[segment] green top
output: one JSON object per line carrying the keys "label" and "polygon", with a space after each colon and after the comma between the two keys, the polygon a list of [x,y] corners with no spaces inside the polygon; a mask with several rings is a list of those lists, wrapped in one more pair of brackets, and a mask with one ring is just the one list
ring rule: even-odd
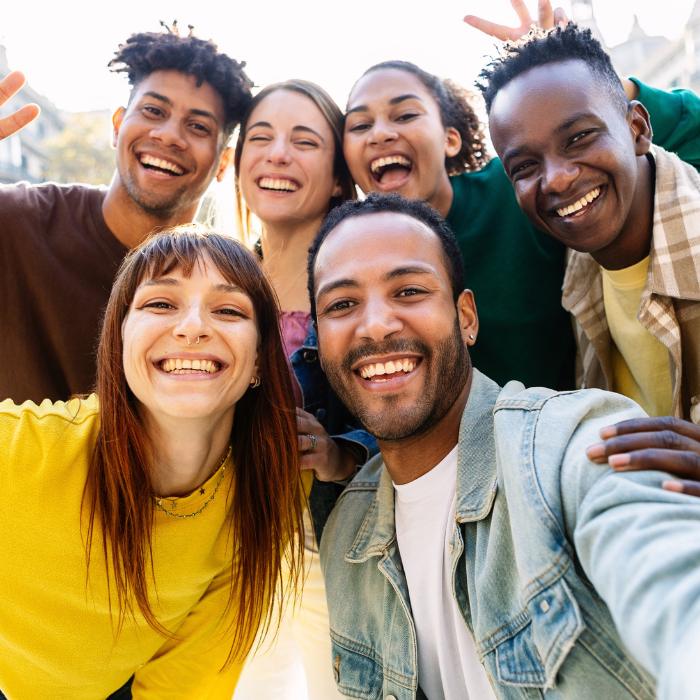
{"label": "green top", "polygon": [[[470,353],[475,366],[501,385],[515,378],[528,386],[544,386],[556,389],[574,389],[575,344],[571,319],[561,306],[561,291],[565,268],[565,246],[536,229],[523,214],[515,199],[512,186],[496,157],[480,171],[460,174],[451,178],[454,197],[447,219],[457,238],[464,259],[465,285],[474,292],[480,323],[479,336]],[[667,92],[648,87],[633,79],[639,88],[639,99],[649,111],[654,129],[654,142],[679,156],[696,167],[700,167],[700,98],[686,89]]]}

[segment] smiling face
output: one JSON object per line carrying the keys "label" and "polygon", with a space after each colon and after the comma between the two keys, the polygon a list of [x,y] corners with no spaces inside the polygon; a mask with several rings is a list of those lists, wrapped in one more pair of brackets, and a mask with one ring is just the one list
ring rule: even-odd
{"label": "smiling face", "polygon": [[256,369],[258,334],[252,301],[246,293],[225,279],[209,258],[205,257],[195,264],[189,277],[185,277],[180,269],[176,268],[155,279],[145,279],[138,286],[122,327],[124,372],[129,387],[140,403],[144,416],[153,419],[189,419],[232,420],[235,404],[245,392]]}
{"label": "smiling face", "polygon": [[199,201],[213,178],[221,168],[220,162],[223,149],[224,106],[221,97],[207,82],[198,87],[194,77],[172,70],[154,71],[134,88],[128,108],[118,109],[113,118],[118,177],[113,185],[123,190],[125,194],[145,212],[166,219],[183,212],[183,221],[190,220]]}
{"label": "smiling face", "polygon": [[315,287],[320,359],[333,389],[370,432],[381,440],[398,440],[424,433],[445,416],[467,381],[470,364],[465,345],[470,334],[476,334],[477,321],[471,292],[462,292],[456,307],[440,241],[434,232],[421,222],[405,214],[384,212],[349,217],[328,235],[319,249],[315,264]]}
{"label": "smiling face", "polygon": [[408,198],[426,201],[443,215],[447,215],[452,199],[452,191],[445,165],[445,158],[459,153],[461,142],[457,130],[443,127],[438,104],[432,94],[415,75],[400,69],[378,69],[368,73],[356,83],[348,100],[343,146],[344,154],[353,177],[364,192],[397,192]]}
{"label": "smiling face", "polygon": [[519,205],[534,224],[571,248],[590,253],[605,267],[621,267],[630,250],[648,248],[651,231],[653,192],[646,154],[651,143],[647,111],[635,102],[627,113],[582,61],[570,60],[532,68],[515,78],[499,91],[491,107],[489,122],[493,143],[513,184]]}
{"label": "smiling face", "polygon": [[328,211],[331,198],[340,194],[340,188],[333,172],[335,150],[332,130],[320,110],[310,98],[291,90],[279,89],[266,96],[253,110],[247,122],[239,166],[239,184],[246,203],[253,213],[264,223],[306,222],[323,218]]}

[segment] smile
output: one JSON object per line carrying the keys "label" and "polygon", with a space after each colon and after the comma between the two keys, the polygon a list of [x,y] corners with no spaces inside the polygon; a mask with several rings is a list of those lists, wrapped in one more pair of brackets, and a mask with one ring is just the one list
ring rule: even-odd
{"label": "smile", "polygon": [[284,178],[261,177],[257,182],[258,185],[261,189],[279,191],[294,192],[299,189],[299,184],[292,180]]}
{"label": "smile", "polygon": [[370,170],[373,177],[380,184],[388,173],[394,173],[396,177],[406,176],[412,171],[412,161],[403,155],[396,154],[388,156],[377,158],[370,163]]}
{"label": "smile", "polygon": [[221,369],[221,364],[215,361],[206,359],[170,358],[158,362],[158,365],[161,370],[169,374],[193,374],[198,373],[213,374],[217,372]]}
{"label": "smile", "polygon": [[600,196],[601,192],[601,187],[596,187],[575,202],[563,208],[556,209],[556,212],[559,217],[567,217],[582,211]]}
{"label": "smile", "polygon": [[417,359],[413,357],[400,358],[382,363],[382,362],[369,363],[356,370],[363,379],[373,381],[386,381],[394,375],[401,373],[406,374],[412,372],[418,363]]}
{"label": "smile", "polygon": [[138,158],[141,165],[148,169],[150,169],[165,173],[169,175],[180,176],[184,174],[184,169],[178,165],[174,163],[161,158],[146,154],[141,154]]}

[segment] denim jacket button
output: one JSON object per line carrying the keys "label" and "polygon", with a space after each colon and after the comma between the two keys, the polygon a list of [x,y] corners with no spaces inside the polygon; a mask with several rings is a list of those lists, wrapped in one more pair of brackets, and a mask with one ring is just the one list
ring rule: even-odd
{"label": "denim jacket button", "polygon": [[305,362],[310,363],[315,362],[317,357],[316,351],[309,349],[307,349],[302,352],[302,357]]}

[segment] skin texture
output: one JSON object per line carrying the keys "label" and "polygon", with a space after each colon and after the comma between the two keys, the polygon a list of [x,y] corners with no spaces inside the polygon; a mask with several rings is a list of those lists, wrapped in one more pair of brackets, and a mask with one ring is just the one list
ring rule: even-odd
{"label": "skin texture", "polygon": [[[630,266],[647,255],[650,247],[653,209],[653,175],[646,155],[652,142],[647,110],[634,101],[626,113],[582,60],[572,60],[544,65],[528,70],[503,87],[494,100],[489,117],[490,131],[495,148],[513,185],[518,203],[532,223],[569,247],[591,254],[604,268],[617,269]],[[599,189],[599,196],[578,212],[563,217],[557,212]]]}
{"label": "skin texture", "polygon": [[[466,346],[473,342],[468,336],[477,334],[478,324],[472,293],[465,290],[455,305],[440,243],[432,230],[406,214],[386,213],[367,214],[346,219],[325,239],[316,259],[315,276],[320,358],[333,389],[378,440],[386,464],[396,484],[411,481],[433,468],[457,443],[459,420],[468,395],[471,367]],[[383,381],[362,379],[359,370],[375,363],[406,359],[416,364],[411,371],[385,375]]]}
{"label": "skin texture", "polygon": [[[159,279],[144,280],[137,289],[122,329],[124,348],[123,362],[127,383],[140,404],[139,409],[146,429],[155,440],[157,461],[172,451],[180,458],[198,444],[216,461],[230,440],[235,404],[248,388],[256,369],[258,334],[252,303],[248,295],[230,284],[209,260],[194,266],[190,277],[184,277],[177,267]],[[155,482],[161,494],[193,488],[208,476],[208,472],[191,474],[183,467],[181,474],[173,473],[171,464],[168,469],[156,470]],[[218,372],[191,369],[168,373],[162,368],[162,361],[169,358],[212,360],[219,364]],[[174,447],[185,442],[189,447],[178,452]],[[211,459],[203,459],[208,466]]]}
{"label": "skin texture", "polygon": [[[353,178],[364,192],[397,192],[408,198],[426,201],[444,216],[449,211],[453,195],[445,165],[445,157],[455,155],[460,151],[461,140],[457,130],[443,127],[437,102],[419,79],[410,73],[395,69],[380,69],[363,76],[354,86],[348,101],[343,146],[344,154]],[[376,159],[394,155],[403,156],[411,162],[410,170],[399,170],[386,174],[379,182],[369,167]]]}

